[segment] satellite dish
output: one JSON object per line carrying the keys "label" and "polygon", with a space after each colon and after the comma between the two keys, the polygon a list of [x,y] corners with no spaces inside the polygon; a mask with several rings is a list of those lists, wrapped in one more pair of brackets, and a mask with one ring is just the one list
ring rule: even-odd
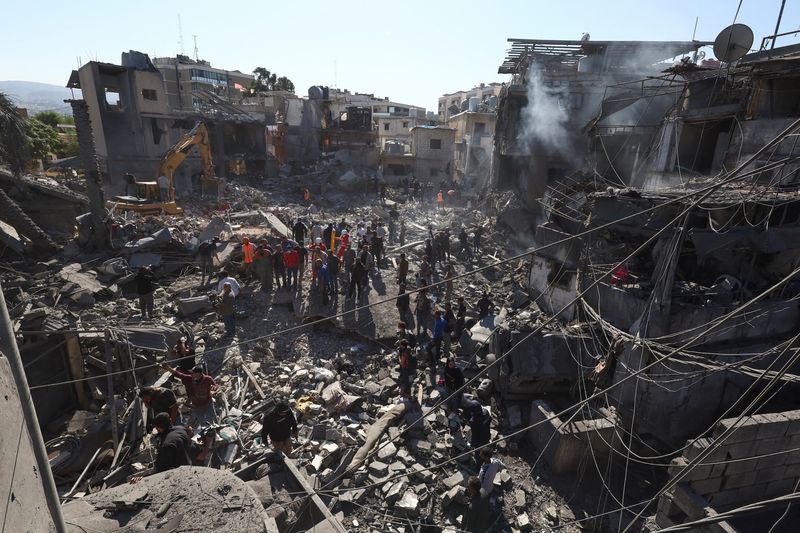
{"label": "satellite dish", "polygon": [[720,32],[713,45],[714,54],[718,60],[728,63],[738,60],[748,53],[754,41],[754,35],[752,30],[746,25],[737,23],[729,26]]}

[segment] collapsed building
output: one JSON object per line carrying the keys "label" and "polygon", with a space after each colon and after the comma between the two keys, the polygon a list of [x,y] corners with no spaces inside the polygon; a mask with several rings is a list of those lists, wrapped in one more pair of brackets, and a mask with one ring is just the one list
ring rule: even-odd
{"label": "collapsed building", "polygon": [[[750,54],[725,67],[716,61],[702,61],[701,43],[627,43],[512,39],[512,51],[499,70],[513,77],[499,104],[493,186],[519,191],[536,226],[529,273],[529,292],[546,319],[518,325],[494,346],[498,356],[512,346],[509,359],[491,376],[507,397],[547,393],[530,406],[531,439],[555,471],[595,470],[606,492],[617,502],[638,501],[642,493],[654,496],[620,523],[656,513],[653,529],[703,519],[713,522],[702,531],[747,531],[752,519],[717,515],[764,499],[762,518],[777,519],[786,507],[777,502],[795,491],[800,476],[796,470],[797,371],[798,286],[800,193],[796,136],[800,128],[797,100],[792,96],[800,61],[796,45]],[[656,63],[667,55],[694,52],[674,65]],[[657,485],[639,483],[642,477],[654,476]],[[559,142],[549,145],[544,130]]]}

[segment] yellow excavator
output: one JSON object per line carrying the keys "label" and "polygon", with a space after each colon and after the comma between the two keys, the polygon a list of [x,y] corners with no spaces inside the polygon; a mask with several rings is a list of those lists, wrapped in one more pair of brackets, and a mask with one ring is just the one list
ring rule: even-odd
{"label": "yellow excavator", "polygon": [[[222,180],[216,177],[212,160],[211,149],[208,130],[204,122],[197,122],[191,130],[182,136],[180,140],[163,155],[157,172],[155,181],[136,181],[130,184],[135,186],[139,202],[132,202],[129,197],[121,198],[115,198],[115,208],[119,210],[132,211],[149,214],[162,212],[166,214],[177,215],[183,214],[183,209],[177,206],[175,200],[175,192],[173,184],[173,174],[188,156],[189,152],[193,146],[197,147],[200,157],[203,170],[201,176],[201,184],[203,195],[208,190],[216,190],[218,195]],[[158,180],[160,176],[165,176],[168,183],[168,197],[167,201],[162,200]],[[134,178],[128,174],[130,180]]]}

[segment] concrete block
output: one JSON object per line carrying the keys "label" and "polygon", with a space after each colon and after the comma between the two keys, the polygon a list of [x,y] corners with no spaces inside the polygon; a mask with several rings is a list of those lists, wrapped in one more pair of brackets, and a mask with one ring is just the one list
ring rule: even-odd
{"label": "concrete block", "polygon": [[444,485],[449,489],[457,486],[464,485],[467,479],[461,471],[454,474],[443,480]]}
{"label": "concrete block", "polygon": [[379,448],[377,455],[378,459],[385,462],[390,459],[396,454],[397,450],[396,446],[390,442],[386,444]]}
{"label": "concrete block", "polygon": [[794,463],[796,464],[785,465],[784,474],[785,478],[795,478],[800,477],[800,463]]}
{"label": "concrete block", "polygon": [[764,498],[770,498],[784,495],[792,493],[797,481],[796,479],[781,479],[783,480],[778,480],[768,483],[764,493]]}
{"label": "concrete block", "polygon": [[717,510],[724,510],[735,506],[739,501],[739,494],[740,488],[735,488],[737,489],[724,490],[711,495],[708,498],[712,506]]}
{"label": "concrete block", "polygon": [[533,526],[529,517],[527,513],[523,513],[517,516],[516,524],[520,531],[526,532],[532,530]]}
{"label": "concrete block", "polygon": [[448,490],[442,497],[442,504],[444,508],[448,506],[455,501],[459,499],[461,491],[464,490],[459,486],[455,486]]}
{"label": "concrete block", "polygon": [[706,496],[718,492],[720,489],[724,478],[720,477],[703,480],[692,481],[690,485],[694,491],[701,495]]}
{"label": "concrete block", "polygon": [[373,461],[368,468],[370,474],[377,477],[382,477],[387,475],[388,471],[388,465],[380,461]]}
{"label": "concrete block", "polygon": [[784,436],[789,426],[789,420],[780,413],[767,413],[765,414],[753,415],[752,419],[758,422],[759,426],[757,440],[770,439]]}
{"label": "concrete block", "polygon": [[755,441],[746,441],[748,442],[736,443],[726,446],[727,454],[733,459],[738,459],[751,457],[755,455],[756,443]]}
{"label": "concrete block", "polygon": [[779,466],[756,471],[758,474],[758,482],[763,483],[767,483],[779,480],[786,479],[785,470],[786,470],[784,466]]}
{"label": "concrete block", "polygon": [[411,490],[407,490],[399,501],[395,505],[395,513],[401,516],[412,518],[416,518],[419,514],[419,500],[417,495]]}
{"label": "concrete block", "polygon": [[728,463],[725,468],[724,474],[726,477],[745,473],[754,471],[756,467],[757,461],[752,459],[748,460],[745,460]]}
{"label": "concrete block", "polygon": [[188,316],[201,311],[207,310],[212,308],[211,302],[208,296],[204,294],[204,296],[185,298],[178,299],[178,307],[181,315]]}
{"label": "concrete block", "polygon": [[785,464],[787,457],[787,453],[780,453],[778,454],[760,458],[757,460],[756,469],[758,470],[780,466]]}
{"label": "concrete block", "polygon": [[404,491],[406,487],[406,483],[402,481],[399,481],[391,485],[383,500],[388,504],[391,505],[397,502],[400,498]]}
{"label": "concrete block", "polygon": [[[705,452],[711,445],[712,441],[708,438],[699,438],[692,441],[690,441],[692,445],[685,449],[682,456],[688,461],[690,461],[697,457],[701,452]],[[723,446],[716,446],[704,460],[703,462],[713,462],[725,459],[726,453]]]}
{"label": "concrete block", "polygon": [[793,410],[791,411],[785,411],[781,413],[788,422],[788,426],[785,435],[796,435],[800,434],[800,410]]}
{"label": "concrete block", "polygon": [[768,483],[760,483],[743,487],[738,489],[739,493],[738,498],[739,499],[733,503],[741,505],[758,501],[764,498],[764,496]]}
{"label": "concrete block", "polygon": [[758,441],[755,451],[753,455],[762,455],[775,453],[784,451],[788,448],[786,439],[782,437],[777,437],[779,438],[765,439]]}
{"label": "concrete block", "polygon": [[757,436],[759,428],[759,424],[751,417],[746,416],[740,419],[734,418],[724,419],[717,423],[715,427],[712,435],[715,441],[724,432],[733,427],[735,428],[727,438],[722,443],[729,444],[755,440]]}
{"label": "concrete block", "polygon": [[754,469],[750,471],[738,474],[726,475],[723,479],[722,489],[724,490],[735,489],[754,484],[757,479],[757,473]]}

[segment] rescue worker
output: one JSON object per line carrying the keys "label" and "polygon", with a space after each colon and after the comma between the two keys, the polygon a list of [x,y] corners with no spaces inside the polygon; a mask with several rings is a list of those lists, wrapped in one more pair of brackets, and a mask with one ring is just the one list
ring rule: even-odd
{"label": "rescue worker", "polygon": [[[172,424],[169,414],[163,412],[156,415],[154,421],[154,426],[160,437],[160,442],[154,466],[154,473],[160,473],[183,466],[187,466],[192,464],[189,452],[191,440],[185,427]],[[131,478],[130,483],[136,483],[142,480],[142,476],[135,476]]]}
{"label": "rescue worker", "polygon": [[409,263],[406,257],[406,253],[401,253],[399,258],[398,267],[398,285],[405,285],[407,280],[407,276],[409,271]]}
{"label": "rescue worker", "polygon": [[213,261],[215,258],[219,260],[217,252],[217,246],[219,242],[219,237],[215,237],[209,241],[205,241],[200,244],[198,248],[198,253],[201,265],[201,285],[205,285],[208,275],[208,281],[211,282],[211,273],[213,269]]}
{"label": "rescue worker", "polygon": [[465,380],[462,370],[456,366],[454,358],[448,357],[444,371],[444,376],[445,386],[448,392],[448,397],[447,404],[451,412],[457,413],[459,409],[463,395],[463,391],[459,390],[463,387]]}
{"label": "rescue worker", "polygon": [[418,335],[427,333],[427,324],[431,309],[431,304],[427,294],[427,290],[423,288],[417,294],[415,301],[415,312],[417,324],[416,325],[416,334]]}
{"label": "rescue worker", "polygon": [[180,423],[179,419],[180,417],[176,398],[172,390],[161,387],[142,387],[138,395],[142,402],[148,410],[148,419],[152,421],[158,413],[167,413],[172,424]]}
{"label": "rescue worker", "polygon": [[255,253],[255,247],[250,241],[248,237],[243,237],[241,245],[243,258],[244,276],[251,277],[253,273],[253,264]]}
{"label": "rescue worker", "polygon": [[220,296],[220,300],[217,307],[217,311],[222,318],[225,328],[225,332],[227,336],[233,336],[235,333],[235,296],[230,283],[225,282],[223,286],[223,290]]}

